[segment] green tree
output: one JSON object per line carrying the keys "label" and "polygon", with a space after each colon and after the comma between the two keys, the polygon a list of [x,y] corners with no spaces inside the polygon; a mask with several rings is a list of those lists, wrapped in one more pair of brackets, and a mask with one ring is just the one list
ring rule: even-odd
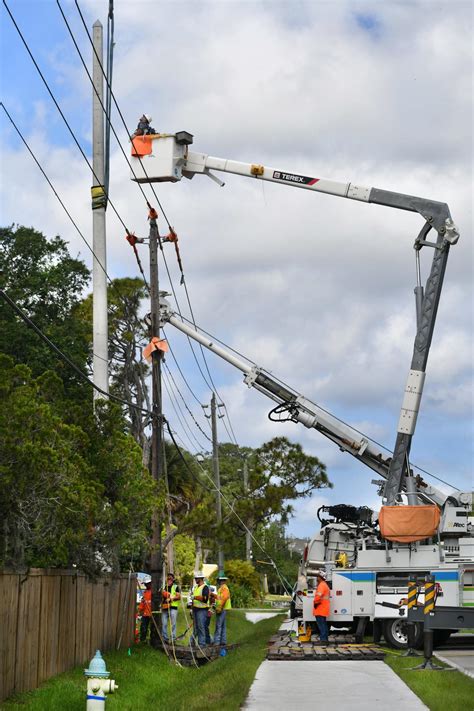
{"label": "green tree", "polygon": [[119,410],[104,402],[93,416],[92,407],[71,409],[64,397],[63,384],[56,374],[48,372],[35,379],[27,367],[2,354],[0,360],[0,475],[2,482],[0,490],[0,514],[2,521],[0,549],[0,562],[10,566],[76,566],[92,574],[104,569],[117,570],[133,556],[143,557],[149,531],[149,523],[152,507],[160,504],[150,474],[142,467],[140,449],[128,434]]}
{"label": "green tree", "polygon": [[[70,256],[66,242],[58,236],[48,240],[43,234],[30,227],[0,227],[0,285],[54,343],[61,349],[83,370],[88,364],[88,346],[87,329],[84,323],[76,314],[83,292],[89,281],[89,271],[83,262]],[[35,377],[49,369],[54,371],[62,378],[67,391],[77,397],[82,397],[84,390],[77,375],[30,329],[19,318],[5,301],[0,300],[0,351],[15,358],[16,362],[27,364]]]}
{"label": "green tree", "polygon": [[[148,329],[140,315],[142,302],[147,294],[143,280],[136,278],[122,278],[114,280],[108,288],[108,319],[109,339],[108,343],[110,364],[111,392],[127,401],[132,402],[140,408],[151,409],[151,404],[147,380],[150,374],[150,368],[142,356],[142,350],[151,338]],[[135,408],[129,408],[125,406],[130,432],[141,447],[147,451],[148,440],[147,429],[150,423],[146,416]],[[90,348],[92,349],[92,311],[93,299],[91,294],[85,298],[78,312],[86,325]]]}

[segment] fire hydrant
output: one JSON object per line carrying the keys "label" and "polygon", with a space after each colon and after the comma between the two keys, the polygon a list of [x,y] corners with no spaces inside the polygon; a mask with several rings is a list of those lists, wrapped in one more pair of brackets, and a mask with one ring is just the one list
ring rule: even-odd
{"label": "fire hydrant", "polygon": [[114,680],[108,679],[110,673],[106,668],[106,664],[99,650],[97,650],[95,656],[91,659],[89,668],[84,670],[85,676],[88,677],[87,684],[87,703],[86,707],[87,711],[105,711],[105,706],[106,694],[113,693],[118,687]]}

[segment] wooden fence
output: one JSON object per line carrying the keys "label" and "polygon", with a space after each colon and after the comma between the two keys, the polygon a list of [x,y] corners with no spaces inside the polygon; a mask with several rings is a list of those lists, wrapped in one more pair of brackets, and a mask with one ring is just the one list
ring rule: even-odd
{"label": "wooden fence", "polygon": [[31,569],[25,574],[0,572],[0,701],[14,693],[34,689],[44,680],[77,665],[87,665],[97,648],[103,651],[119,648],[126,648],[133,643],[136,605],[136,576],[121,575],[116,577],[104,577],[92,582],[84,574],[70,570]]}

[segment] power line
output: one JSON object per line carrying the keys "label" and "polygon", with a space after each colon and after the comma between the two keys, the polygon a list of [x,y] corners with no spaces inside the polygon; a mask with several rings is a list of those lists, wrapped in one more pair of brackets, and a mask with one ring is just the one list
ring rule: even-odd
{"label": "power line", "polygon": [[46,336],[41,330],[24,312],[6,293],[3,289],[0,289],[0,295],[20,317],[29,327],[33,329],[42,340],[65,362],[85,381],[98,392],[104,395],[108,398],[128,407],[147,415],[152,418],[157,418],[156,414],[148,409],[142,408],[115,395],[108,393],[92,382],[88,377],[74,362],[70,360],[68,356]]}
{"label": "power line", "polygon": [[[203,474],[209,479],[213,486],[213,490],[219,494],[230,510],[239,521],[243,527],[249,534],[259,548],[270,561],[275,569],[282,583],[284,579],[272,558],[263,547],[250,530],[245,523],[237,513],[225,494],[223,494],[222,489],[216,486],[212,478],[200,464],[196,459],[196,461]],[[188,463],[182,454],[177,444],[168,422],[165,422],[168,431],[171,439],[181,458],[187,469],[192,473]],[[291,585],[288,590],[283,583],[283,587],[291,594]]]}
{"label": "power line", "polygon": [[[126,123],[112,89],[108,78],[104,72],[101,59],[98,56],[95,48],[88,28],[79,5],[78,0],[75,0],[75,4],[94,52],[99,62],[105,80],[127,134],[130,136],[130,131]],[[200,345],[201,354],[210,380],[212,385],[209,384],[202,370],[194,351],[191,341],[188,336],[188,341],[198,368],[206,384],[210,389],[215,391],[222,403],[223,401],[213,381],[202,345]],[[181,311],[162,246],[159,238],[160,247],[173,294],[180,314],[181,316]],[[58,0],[57,2],[82,62],[92,84],[93,83],[79,49],[68,24]],[[151,182],[149,182],[150,187],[169,228],[172,229],[171,224]],[[193,321],[194,317],[193,311],[186,282],[183,274],[182,282],[185,288],[185,292],[188,304]],[[135,178],[137,177],[128,159],[123,150],[115,131],[112,126],[112,129],[119,145]],[[140,156],[138,156],[142,168],[147,178],[149,177],[147,173],[146,169]],[[111,125],[110,118],[102,105],[103,110],[110,125]],[[143,189],[139,183],[137,183],[143,194],[146,199]],[[226,414],[231,428],[232,427],[228,413]]]}
{"label": "power line", "polygon": [[[202,450],[203,446],[196,437],[188,424],[186,420],[183,412],[177,400],[172,392],[171,385],[168,377],[166,373],[163,373],[163,380],[170,402],[181,425],[183,429],[183,431],[187,430],[192,439],[194,440],[197,446],[198,451]],[[179,409],[180,414],[181,415],[177,414]]]}
{"label": "power line", "polygon": [[164,360],[164,366],[170,378],[184,405],[189,414],[194,422],[196,426],[204,437],[210,442],[212,441],[211,439],[203,429],[197,421],[189,407],[176,382],[171,371]]}
{"label": "power line", "polygon": [[114,289],[122,301],[125,298],[107,272],[105,268],[96,255],[93,249],[87,240],[61,198],[42,166],[40,162],[32,150],[13,119],[3,103],[1,101],[0,104],[13,126],[22,141],[32,157],[54,194],[63,209],[79,235],[93,256],[97,263],[104,273],[109,283]]}
{"label": "power line", "polygon": [[[6,0],[2,0],[4,4],[17,32],[21,39],[50,96],[54,103],[69,131],[80,152],[96,180],[100,185],[100,182],[84,151],[78,141],[53,93],[50,88],[48,83],[34,57],[14,17],[7,4]],[[109,198],[110,204],[117,217],[127,233],[130,234],[129,230],[115,206]]]}

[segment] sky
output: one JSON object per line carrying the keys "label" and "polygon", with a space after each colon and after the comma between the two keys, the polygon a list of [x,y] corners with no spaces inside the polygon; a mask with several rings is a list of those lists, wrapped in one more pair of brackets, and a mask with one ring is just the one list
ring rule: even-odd
{"label": "sky", "polygon": [[[268,1],[172,2],[115,0],[114,95],[131,132],[143,112],[153,115],[153,125],[161,132],[190,131],[197,151],[295,173],[361,184],[446,202],[462,235],[451,249],[428,366],[425,388],[411,453],[412,462],[464,492],[472,488],[473,251],[472,246],[472,3],[461,0],[425,1]],[[419,215],[221,173],[226,185],[222,188],[203,176],[155,187],[157,195],[178,236],[195,322],[303,394],[386,447],[393,447],[416,328],[413,289],[416,283],[414,241],[424,222]],[[2,4],[1,11],[1,99],[87,239],[91,244],[90,173]],[[316,508],[329,503],[381,506],[370,471],[313,430],[292,423],[274,424],[266,417],[273,403],[243,384],[241,373],[209,354],[208,364],[240,445],[255,447],[280,434],[288,437],[325,463],[334,489],[316,491],[311,498],[297,503],[288,531],[295,536],[310,537],[317,527]],[[91,156],[92,89],[55,0],[7,0],[8,6],[85,154]],[[91,256],[0,107],[2,170],[0,224],[23,224],[67,239],[71,253],[91,265]],[[146,205],[112,136],[110,197],[129,230],[147,235]],[[110,207],[107,212],[107,270],[110,278],[139,275],[122,226]],[[167,335],[191,388],[202,403],[209,402],[210,392],[183,337],[167,328]],[[193,437],[179,421],[165,395],[165,413],[190,452],[210,446],[185,412]],[[89,68],[92,52],[74,1],[61,0],[61,5]],[[106,29],[108,0],[77,0],[89,28],[98,18]],[[171,360],[166,361],[194,416],[208,433],[208,423]],[[180,308],[189,316],[172,249],[166,254]],[[128,136],[114,108],[112,121],[125,152],[129,151]],[[428,275],[433,251],[425,247],[421,253],[423,281]],[[170,291],[167,275],[161,266],[161,287]],[[141,247],[142,262],[147,265],[147,247]],[[230,439],[220,423],[220,440]],[[147,198],[157,204],[148,186]]]}

